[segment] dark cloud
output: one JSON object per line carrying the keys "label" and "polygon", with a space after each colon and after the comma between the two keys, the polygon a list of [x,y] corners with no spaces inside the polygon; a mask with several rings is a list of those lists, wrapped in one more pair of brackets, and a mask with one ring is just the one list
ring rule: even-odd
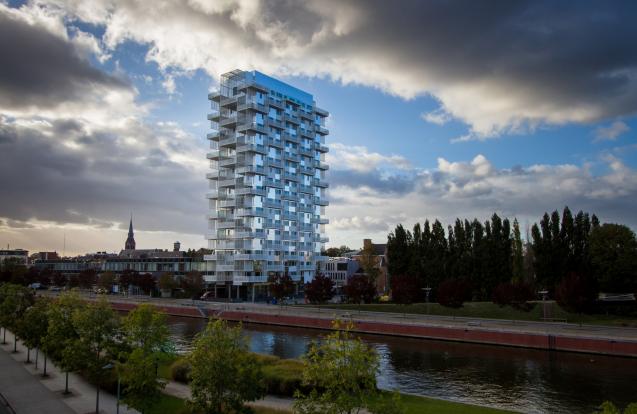
{"label": "dark cloud", "polygon": [[370,171],[346,170],[331,170],[327,178],[332,187],[337,187],[342,186],[366,191],[371,195],[380,197],[389,196],[393,197],[397,195],[405,194],[410,192],[414,189],[415,181],[414,177],[403,175],[387,175],[377,168]]}
{"label": "dark cloud", "polygon": [[[72,121],[63,120],[46,127],[31,128],[8,123],[0,124],[0,200],[0,216],[9,218],[8,224],[36,219],[64,223],[77,223],[108,228],[112,223],[125,221],[131,211],[135,214],[137,227],[141,229],[197,233],[204,227],[205,201],[205,180],[184,167],[169,160],[159,150],[149,151],[150,162],[144,162],[145,150],[129,150],[113,143],[109,133],[88,134],[83,127]],[[147,130],[148,140],[170,133],[162,130]],[[54,138],[50,136],[53,131],[60,136]]]}
{"label": "dark cloud", "polygon": [[125,89],[130,88],[123,81],[92,67],[88,61],[80,55],[73,44],[43,28],[7,14],[0,7],[0,55],[2,59],[0,66],[0,108],[11,109],[21,109],[30,107],[45,108],[53,108],[67,102],[81,102],[91,95],[93,90],[100,87],[112,89],[116,88]]}

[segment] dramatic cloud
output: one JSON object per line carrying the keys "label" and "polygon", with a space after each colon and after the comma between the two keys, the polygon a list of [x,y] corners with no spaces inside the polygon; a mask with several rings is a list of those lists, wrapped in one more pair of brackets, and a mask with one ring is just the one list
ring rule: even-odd
{"label": "dramatic cloud", "polygon": [[601,141],[608,140],[613,141],[617,139],[621,135],[630,130],[630,128],[624,122],[620,121],[614,121],[610,126],[606,127],[598,127],[595,132],[595,141]]}
{"label": "dramatic cloud", "polygon": [[[205,173],[207,169],[204,144],[172,122],[146,120],[147,107],[136,102],[137,92],[128,82],[92,67],[89,58],[107,59],[98,41],[92,35],[64,26],[63,14],[33,5],[11,10],[0,3],[0,49],[3,59],[0,69],[0,215],[3,236],[32,247],[34,240],[51,241],[53,233],[76,232],[74,252],[101,245],[94,235],[118,232],[126,226],[129,213],[134,212],[137,230],[141,236],[155,233],[146,240],[173,240],[192,241],[196,234],[196,248],[204,244],[200,233],[205,226]],[[102,248],[113,246],[105,241]]]}
{"label": "dramatic cloud", "polygon": [[[549,165],[539,164],[508,169],[497,169],[484,155],[478,155],[469,161],[450,161],[439,157],[437,168],[430,170],[414,169],[404,176],[409,183],[401,193],[389,192],[384,182],[377,180],[378,170],[359,172],[359,180],[337,180],[329,191],[333,200],[327,211],[331,219],[327,232],[346,233],[358,240],[370,236],[380,240],[386,237],[387,231],[400,222],[410,226],[419,221],[438,218],[445,223],[452,223],[456,217],[485,219],[495,212],[508,217],[516,217],[523,223],[537,221],[542,213],[548,209],[559,209],[566,204],[575,210],[584,209],[598,214],[602,220],[626,223],[631,226],[637,226],[632,213],[637,207],[637,172],[623,164],[620,159],[612,156],[603,156],[598,167],[606,171],[601,174],[593,176],[590,165]],[[388,172],[384,171],[390,182],[395,179]]]}
{"label": "dramatic cloud", "polygon": [[[107,95],[128,92],[129,87],[121,80],[92,67],[84,53],[98,54],[102,53],[93,36],[76,30],[76,35],[71,41],[56,25],[54,31],[44,25],[34,23],[32,14],[26,13],[19,13],[0,4],[0,54],[3,62],[0,66],[0,106],[5,112],[25,111],[33,108],[33,112],[44,110],[49,111],[70,105],[76,108],[95,98],[99,94]],[[98,99],[102,104],[104,99]]]}
{"label": "dramatic cloud", "polygon": [[199,1],[165,1],[148,8],[129,0],[107,0],[84,2],[53,0],[43,2],[75,19],[105,27],[104,41],[111,49],[129,40],[150,46],[146,59],[157,63],[166,74],[203,69],[212,76],[237,68],[256,68],[277,75],[326,76],[342,82],[368,85],[408,99],[428,93],[440,100],[440,110],[423,115],[428,122],[443,123],[452,116],[468,124],[469,132],[460,140],[477,139],[531,130],[542,124],[585,123],[634,114],[637,110],[637,27],[634,23],[637,6],[635,2],[599,2],[589,1],[567,4],[544,1],[439,2],[403,1],[399,7],[388,1],[304,1],[292,2],[275,0],[207,2]]}

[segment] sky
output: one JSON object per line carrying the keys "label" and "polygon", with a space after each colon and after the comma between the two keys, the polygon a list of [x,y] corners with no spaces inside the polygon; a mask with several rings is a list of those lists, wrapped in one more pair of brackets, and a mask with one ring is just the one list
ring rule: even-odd
{"label": "sky", "polygon": [[619,222],[637,230],[637,5],[634,1],[403,1],[333,0],[308,1],[232,0],[207,1],[57,0],[0,2],[0,245],[37,251],[57,251],[69,255],[122,249],[132,213],[138,248],[170,248],[178,239],[186,249],[205,247],[207,170],[209,93],[217,88],[220,74],[234,69],[259,70],[313,94],[318,106],[330,111],[327,161],[330,205],[327,209],[329,246],[361,247],[363,237],[382,243],[399,222],[409,227],[426,219],[452,223],[456,217],[485,220],[494,213],[519,220],[524,230],[544,213],[565,207],[597,214],[602,222]]}

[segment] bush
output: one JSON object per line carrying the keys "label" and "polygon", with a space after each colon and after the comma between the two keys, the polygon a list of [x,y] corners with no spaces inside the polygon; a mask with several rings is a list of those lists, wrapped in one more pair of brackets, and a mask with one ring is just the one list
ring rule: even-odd
{"label": "bush", "polygon": [[502,307],[508,305],[520,310],[529,311],[536,305],[527,302],[534,299],[534,293],[532,287],[528,284],[523,282],[517,283],[512,283],[506,282],[498,285],[494,290],[492,296],[493,303],[494,303]]}
{"label": "bush", "polygon": [[186,384],[190,382],[191,376],[190,377],[191,371],[191,367],[189,363],[184,359],[177,359],[171,366],[171,375],[173,380],[179,382]]}
{"label": "bush", "polygon": [[256,359],[262,368],[266,390],[268,394],[272,394],[284,396],[293,396],[295,391],[302,388],[301,384],[302,380],[302,372],[303,366],[300,361],[291,359],[281,359],[275,356],[260,354],[255,354]]}
{"label": "bush", "polygon": [[571,271],[566,277],[564,277],[556,288],[556,301],[561,307],[569,311],[576,312],[590,312],[593,308],[594,303],[597,294],[592,282],[582,275]]}
{"label": "bush", "polygon": [[438,287],[437,295],[438,303],[445,307],[458,308],[462,307],[463,304],[467,297],[469,291],[469,287],[465,280],[450,278],[442,281]]}

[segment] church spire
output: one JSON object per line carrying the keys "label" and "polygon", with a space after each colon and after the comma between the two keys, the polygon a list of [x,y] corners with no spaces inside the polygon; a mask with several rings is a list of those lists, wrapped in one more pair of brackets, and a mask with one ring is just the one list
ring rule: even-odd
{"label": "church spire", "polygon": [[135,250],[136,244],[134,238],[133,226],[132,217],[132,212],[130,221],[129,228],[128,236],[125,243],[125,249],[128,250]]}

